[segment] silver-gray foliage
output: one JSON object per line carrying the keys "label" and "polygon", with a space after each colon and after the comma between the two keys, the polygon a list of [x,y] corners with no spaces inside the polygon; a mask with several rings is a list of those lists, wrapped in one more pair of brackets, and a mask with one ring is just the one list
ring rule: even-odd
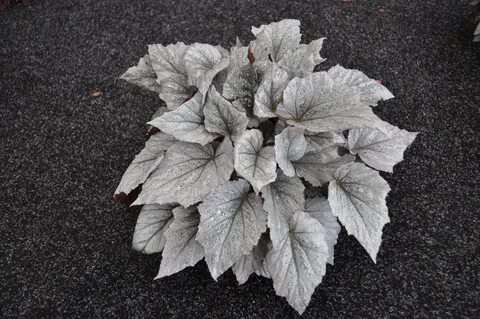
{"label": "silver-gray foliage", "polygon": [[[360,71],[337,66],[316,72],[326,60],[319,54],[325,39],[319,38],[307,44],[301,43],[300,21],[288,19],[251,29],[255,38],[244,46],[239,39],[231,49],[200,43],[190,44],[150,45],[147,54],[134,66],[127,70],[122,79],[157,93],[166,105],[161,106],[148,124],[151,135],[144,148],[128,167],[115,193],[115,199],[122,193],[128,195],[136,189],[141,191],[133,205],[144,205],[138,218],[133,241],[134,249],[147,253],[164,252],[157,278],[171,275],[205,258],[212,276],[215,280],[231,267],[240,285],[254,273],[272,279],[276,293],[285,298],[300,314],[305,310],[316,287],[325,275],[326,263],[333,263],[334,249],[342,224],[361,244],[375,262],[380,247],[383,227],[389,221],[386,198],[390,188],[377,170],[391,172],[417,135],[384,122],[371,109],[394,96],[387,88]],[[317,188],[328,183],[328,198],[321,196]]]}

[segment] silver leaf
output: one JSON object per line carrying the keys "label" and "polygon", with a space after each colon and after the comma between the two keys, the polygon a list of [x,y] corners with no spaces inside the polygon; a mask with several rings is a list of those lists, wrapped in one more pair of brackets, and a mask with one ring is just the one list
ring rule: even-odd
{"label": "silver leaf", "polygon": [[155,205],[147,205],[143,206],[137,220],[133,237],[132,248],[146,254],[151,254],[160,252],[163,250],[166,241],[165,232],[169,227],[173,220],[172,210],[176,206],[171,204],[165,205]]}
{"label": "silver leaf", "polygon": [[244,132],[235,144],[234,154],[235,164],[235,169],[237,173],[249,181],[252,185],[256,193],[260,191],[262,187],[274,181],[276,177],[276,169],[275,152],[273,146],[263,147],[263,137],[261,131],[256,129],[252,129]]}
{"label": "silver leaf", "polygon": [[412,133],[394,126],[390,126],[390,137],[377,130],[369,129],[355,129],[349,131],[348,140],[348,145],[352,154],[358,154],[363,161],[368,165],[376,169],[388,172],[393,172],[393,166],[403,160],[403,154],[406,149],[413,141],[418,133]]}
{"label": "silver leaf", "polygon": [[200,217],[196,207],[192,206],[188,208],[178,207],[173,209],[173,221],[165,233],[166,241],[162,255],[162,259],[159,272],[156,279],[171,275],[180,271],[188,267],[193,266],[205,256],[204,250],[201,244],[195,240],[198,228]]}
{"label": "silver leaf", "polygon": [[226,137],[214,152],[212,145],[200,146],[202,145],[183,142],[178,142],[168,149],[163,160],[155,171],[150,176],[142,187],[142,191],[137,199],[132,205],[149,204],[155,203],[162,204],[176,202],[180,203],[183,207],[188,207],[204,199],[215,188],[229,180],[233,169],[233,147],[231,141]]}
{"label": "silver leaf", "polygon": [[381,243],[382,231],[383,226],[389,222],[388,211],[386,204],[386,197],[390,189],[388,183],[380,176],[378,172],[360,163],[351,163],[338,169],[335,175],[335,180],[331,181],[329,185],[328,199],[334,216],[338,217],[340,221],[345,227],[349,235],[354,235],[370,255],[374,262]]}
{"label": "silver leaf", "polygon": [[248,119],[245,113],[239,111],[216,91],[215,87],[212,86],[209,90],[205,106],[203,111],[205,116],[205,127],[209,132],[216,133],[229,137],[234,141],[247,129]]}
{"label": "silver leaf", "polygon": [[152,63],[153,68],[158,77],[157,81],[160,85],[161,91],[159,92],[160,98],[166,102],[168,108],[172,110],[178,107],[186,100],[193,89],[188,83],[187,73],[184,64],[184,58],[185,52],[188,46],[181,42],[165,46],[158,44],[149,45],[148,48]]}
{"label": "silver leaf", "polygon": [[322,225],[326,232],[326,236],[325,240],[328,247],[329,253],[328,263],[333,265],[334,257],[334,246],[336,245],[338,236],[340,232],[341,228],[335,216],[333,216],[330,206],[327,199],[323,197],[318,196],[313,198],[307,199],[305,203],[305,212],[318,221]]}
{"label": "silver leaf", "polygon": [[134,159],[125,172],[115,192],[115,194],[123,193],[128,194],[139,185],[143,183],[154,169],[159,165],[163,157],[163,153],[172,145],[178,141],[170,135],[163,132],[158,132],[150,137],[145,144],[144,148],[140,153],[136,155]]}
{"label": "silver leaf", "polygon": [[185,67],[187,71],[189,82],[190,85],[195,85],[202,94],[205,96],[216,74],[229,66],[229,52],[220,47],[215,47],[208,44],[194,43],[185,51]]}
{"label": "silver leaf", "polygon": [[277,295],[285,297],[290,305],[301,315],[306,308],[317,285],[321,282],[326,270],[326,265],[329,254],[327,246],[325,242],[325,231],[319,222],[311,217],[306,212],[298,212],[290,219],[289,228],[283,235],[282,241],[280,246],[269,251],[266,258],[266,266],[273,280],[273,284]]}
{"label": "silver leaf", "polygon": [[305,187],[299,177],[288,177],[279,171],[276,181],[262,188],[262,195],[265,200],[263,206],[268,213],[268,225],[273,246],[274,245],[277,249],[281,243],[285,230],[288,230],[288,223],[295,212],[303,210],[305,201],[304,194]]}
{"label": "silver leaf", "polygon": [[301,78],[306,76],[312,73],[316,65],[326,60],[321,57],[319,52],[321,49],[325,38],[321,38],[316,40],[311,41],[308,45],[304,44],[300,44],[298,48],[294,51],[290,51],[279,61],[278,65],[282,68],[286,70],[288,74],[290,79],[297,77]]}
{"label": "silver leaf", "polygon": [[297,175],[304,178],[314,186],[320,186],[334,179],[334,175],[337,169],[343,165],[353,161],[355,157],[349,154],[342,156],[338,155],[338,147],[333,145],[334,146],[329,146],[322,149],[318,149],[306,152],[304,156],[300,160],[294,161],[292,163],[295,169]]}
{"label": "silver leaf", "polygon": [[295,176],[295,168],[291,161],[296,161],[301,159],[304,155],[307,149],[307,142],[304,136],[304,130],[299,128],[291,127],[287,127],[280,134],[275,136],[275,150],[276,160],[280,167],[287,176]]}
{"label": "silver leaf", "polygon": [[283,101],[278,107],[276,113],[290,124],[314,132],[337,132],[349,129],[367,127],[376,128],[386,132],[385,123],[377,117],[369,106],[361,102],[359,92],[356,88],[347,86],[338,80],[333,79],[325,72],[316,72],[304,78],[294,78],[288,85],[284,92]]}
{"label": "silver leaf", "polygon": [[370,78],[360,71],[352,69],[346,69],[339,65],[337,65],[328,70],[328,73],[331,78],[344,84],[350,86],[357,88],[360,92],[362,102],[371,106],[376,106],[379,100],[386,100],[390,99],[394,97],[392,93],[385,87],[376,81]]}
{"label": "silver leaf", "polygon": [[163,131],[174,136],[179,140],[194,143],[199,143],[204,145],[214,140],[217,137],[212,133],[206,130],[204,122],[204,115],[203,111],[204,107],[202,100],[203,98],[201,94],[197,92],[192,98],[174,110],[166,113],[159,117],[147,123]]}
{"label": "silver leaf", "polygon": [[283,100],[283,91],[286,87],[289,81],[288,75],[286,71],[280,68],[275,64],[272,63],[265,73],[263,79],[256,92],[254,99],[254,107],[253,111],[256,116],[263,118],[277,117],[278,116],[274,113],[278,105]]}
{"label": "silver leaf", "polygon": [[197,239],[205,248],[206,260],[212,276],[215,280],[244,255],[248,254],[257,243],[261,235],[266,229],[266,213],[256,199],[255,194],[249,192],[250,186],[247,181],[241,179],[236,181],[230,181],[221,186],[200,204],[198,208],[201,216]]}
{"label": "silver leaf", "polygon": [[151,60],[149,55],[147,53],[144,57],[139,59],[137,66],[130,67],[120,78],[126,81],[152,91],[159,93],[161,92],[161,88],[157,81],[157,76],[153,69]]}
{"label": "silver leaf", "polygon": [[273,62],[277,62],[281,60],[284,55],[289,51],[293,51],[297,49],[301,40],[300,25],[300,21],[291,19],[285,19],[278,22],[275,22],[268,25],[263,25],[259,28],[252,27],[252,31],[257,39],[256,39],[252,50],[256,60],[266,60],[270,57]]}
{"label": "silver leaf", "polygon": [[268,237],[264,232],[261,236],[257,245],[253,247],[252,251],[248,254],[244,255],[232,266],[232,270],[236,277],[239,284],[240,285],[246,282],[251,274],[258,271],[262,271],[266,254],[268,250]]}

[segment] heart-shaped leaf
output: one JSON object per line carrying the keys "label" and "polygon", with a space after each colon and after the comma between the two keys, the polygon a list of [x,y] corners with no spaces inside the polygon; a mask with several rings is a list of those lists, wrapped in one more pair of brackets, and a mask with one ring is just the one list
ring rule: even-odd
{"label": "heart-shaped leaf", "polygon": [[375,128],[388,133],[385,126],[385,122],[382,121],[375,115],[370,107],[360,101],[360,93],[356,88],[348,86],[339,81],[332,78],[325,72],[316,72],[304,78],[295,78],[290,82],[284,92],[283,103],[278,106],[276,113],[286,119],[289,124],[315,132],[337,132],[349,129],[368,127]]}
{"label": "heart-shaped leaf", "polygon": [[173,221],[173,215],[172,211],[176,205],[169,204],[165,205],[159,205],[155,204],[153,205],[144,205],[142,208],[138,217],[133,238],[132,248],[146,254],[151,254],[161,252],[164,248],[166,240],[165,233]]}
{"label": "heart-shaped leaf", "polygon": [[368,165],[376,169],[388,172],[393,172],[393,166],[403,160],[403,154],[406,149],[414,140],[418,133],[412,133],[394,126],[390,126],[390,137],[377,130],[369,129],[355,129],[349,131],[348,140],[348,146],[352,154],[358,154],[363,161]]}
{"label": "heart-shaped leaf", "polygon": [[300,160],[304,156],[307,149],[307,142],[304,136],[304,130],[299,128],[291,127],[287,127],[280,134],[275,136],[275,148],[276,160],[280,167],[287,176],[295,176],[295,168],[292,162]]}
{"label": "heart-shaped leaf", "polygon": [[333,215],[339,218],[340,222],[344,225],[349,235],[354,235],[357,239],[367,251],[374,262],[381,243],[382,229],[385,224],[389,222],[388,211],[386,204],[386,197],[390,189],[388,183],[381,177],[377,171],[371,169],[360,163],[351,163],[338,169],[335,175],[335,180],[331,181],[329,185],[328,198],[332,211]]}
{"label": "heart-shaped leaf", "polygon": [[196,93],[195,96],[174,110],[166,113],[159,117],[147,123],[167,133],[175,136],[179,140],[187,142],[196,143],[203,145],[207,144],[216,138],[216,135],[206,130],[204,120],[205,120],[204,111],[203,98],[200,93]]}
{"label": "heart-shaped leaf", "polygon": [[266,259],[266,265],[269,273],[272,277],[275,291],[280,296],[284,296],[292,307],[300,314],[304,312],[317,285],[321,282],[326,270],[326,265],[329,254],[328,248],[325,241],[325,231],[318,221],[311,217],[306,212],[297,212],[291,219],[289,223],[289,228],[284,233],[282,237],[282,241],[278,248],[273,247],[268,253]]}
{"label": "heart-shaped leaf", "polygon": [[226,137],[214,152],[212,145],[202,146],[198,144],[179,142],[170,147],[167,151],[164,158],[156,170],[150,176],[142,187],[142,191],[133,205],[148,204],[156,203],[161,204],[178,202],[183,206],[188,207],[202,200],[213,190],[218,186],[229,180],[233,169],[233,147],[231,141]]}
{"label": "heart-shaped leaf", "polygon": [[252,129],[244,132],[235,145],[234,155],[235,163],[235,171],[250,182],[257,194],[263,186],[267,185],[275,180],[276,176],[276,169],[275,152],[273,146],[263,147],[263,137],[261,131],[256,129]]}
{"label": "heart-shaped leaf", "polygon": [[205,254],[202,245],[195,239],[198,229],[200,218],[197,208],[193,206],[186,208],[180,206],[173,209],[173,221],[165,233],[166,241],[162,255],[162,259],[159,272],[156,279],[171,275],[180,271],[190,266],[194,266],[197,262],[203,258]]}
{"label": "heart-shaped leaf", "polygon": [[250,186],[247,181],[242,179],[235,181],[231,181],[226,183],[217,189],[197,207],[201,216],[197,239],[205,248],[206,260],[212,276],[215,280],[244,255],[249,254],[260,238],[261,234],[266,230],[266,214],[261,205],[256,199],[255,194],[249,192]]}

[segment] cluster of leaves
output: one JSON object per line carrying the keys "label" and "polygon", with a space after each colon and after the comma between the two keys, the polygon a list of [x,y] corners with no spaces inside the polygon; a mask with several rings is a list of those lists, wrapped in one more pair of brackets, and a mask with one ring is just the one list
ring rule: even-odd
{"label": "cluster of leaves", "polygon": [[474,42],[480,42],[480,0],[473,0],[471,4],[476,7],[476,14],[475,21],[477,24],[476,28],[474,32]]}
{"label": "cluster of leaves", "polygon": [[[340,228],[339,220],[350,234],[354,235],[374,260],[380,246],[383,226],[389,221],[386,203],[389,186],[375,169],[390,172],[395,164],[402,160],[404,150],[417,136],[380,120],[371,110],[378,102],[394,97],[384,86],[359,71],[336,66],[325,72],[313,72],[315,66],[324,60],[319,54],[324,38],[301,45],[300,23],[296,20],[284,20],[251,29],[256,38],[245,47],[239,42],[228,51],[221,47],[197,43],[188,46],[181,42],[165,46],[158,44],[148,46],[148,53],[121,78],[158,93],[168,107],[161,107],[148,124],[155,128],[145,147],[135,158],[125,173],[115,194],[127,194],[142,184],[142,190],[133,205],[143,205],[134,234],[133,247],[145,253],[164,252],[157,278],[173,274],[205,258],[212,276],[215,280],[231,267],[241,285],[254,273],[272,278],[276,293],[284,297],[300,314],[304,311],[315,289],[325,274],[327,262],[333,264],[334,248]],[[305,198],[305,187],[321,186],[328,183],[328,200],[320,195]]]}

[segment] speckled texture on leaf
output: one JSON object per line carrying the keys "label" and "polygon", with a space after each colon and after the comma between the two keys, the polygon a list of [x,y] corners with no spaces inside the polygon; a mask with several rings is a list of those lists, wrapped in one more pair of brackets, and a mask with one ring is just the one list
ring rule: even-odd
{"label": "speckled texture on leaf", "polygon": [[287,176],[295,176],[295,168],[292,161],[296,161],[301,159],[304,155],[307,149],[307,142],[304,135],[304,130],[299,128],[291,127],[287,127],[279,134],[275,136],[275,150],[276,160],[278,164],[283,171]]}
{"label": "speckled texture on leaf", "polygon": [[278,117],[275,113],[276,108],[283,98],[283,91],[287,85],[289,80],[287,72],[279,67],[275,64],[271,63],[264,75],[263,79],[256,92],[254,99],[254,107],[253,111],[255,115],[261,118],[265,118]]}
{"label": "speckled texture on leaf", "polygon": [[316,72],[304,78],[294,78],[288,85],[284,92],[283,103],[279,105],[276,112],[278,115],[285,118],[289,124],[299,127],[307,129],[313,132],[326,132],[331,131],[336,132],[349,129],[366,127],[377,128],[385,132],[384,122],[379,119],[373,112],[369,106],[361,102],[357,89],[348,86],[337,80],[333,79],[325,72]]}
{"label": "speckled texture on leaf", "polygon": [[159,272],[156,279],[171,275],[180,271],[187,267],[193,266],[204,257],[205,253],[202,245],[195,239],[198,229],[200,218],[197,208],[193,206],[186,208],[180,206],[173,209],[173,221],[164,234],[166,241],[162,255],[162,259]]}
{"label": "speckled texture on leaf", "polygon": [[173,215],[172,211],[175,206],[171,204],[161,205],[154,204],[152,205],[144,205],[141,210],[136,223],[132,244],[132,248],[143,253],[148,254],[157,253],[162,251],[165,245],[166,240],[165,233],[169,227],[173,220]]}
{"label": "speckled texture on leaf", "polygon": [[304,194],[305,187],[299,177],[288,177],[280,171],[277,174],[277,179],[262,189],[262,196],[264,200],[263,208],[268,212],[268,226],[270,230],[270,235],[272,243],[275,247],[279,247],[282,238],[286,229],[288,230],[288,223],[295,212],[303,210],[305,201]]}
{"label": "speckled texture on leaf", "polygon": [[157,83],[160,84],[160,90],[159,94],[161,99],[165,101],[169,109],[174,109],[181,105],[187,98],[192,89],[188,82],[184,61],[184,56],[187,46],[181,42],[165,46],[158,44],[149,45],[148,48],[153,69],[157,76]]}
{"label": "speckled texture on leaf", "polygon": [[257,244],[255,245],[250,253],[242,256],[232,267],[232,271],[233,271],[238,281],[239,285],[244,284],[248,279],[252,273],[263,270],[264,262],[266,255],[268,251],[268,237],[264,232],[261,236]]}
{"label": "speckled texture on leaf", "polygon": [[235,162],[235,171],[251,183],[256,193],[260,191],[262,187],[274,181],[276,177],[276,169],[275,152],[272,146],[263,147],[263,137],[261,131],[256,129],[252,129],[244,132],[235,144],[234,156]]}
{"label": "speckled texture on leaf", "polygon": [[125,172],[115,192],[115,194],[123,193],[128,194],[139,185],[145,181],[149,175],[159,164],[163,157],[163,153],[172,145],[178,141],[170,135],[162,132],[158,132],[150,137],[146,142],[144,148],[140,153],[136,155],[134,159]]}
{"label": "speckled texture on leaf", "polygon": [[198,144],[179,142],[170,147],[167,151],[164,158],[158,167],[146,181],[138,198],[132,205],[159,203],[158,204],[177,202],[186,207],[196,203],[202,200],[215,188],[230,179],[231,174],[233,171],[233,147],[229,139],[225,138],[215,151],[211,145],[202,146]]}
{"label": "speckled texture on leaf", "polygon": [[204,145],[214,140],[216,135],[206,130],[204,122],[204,117],[203,108],[204,110],[203,98],[201,94],[197,92],[192,98],[174,110],[166,113],[159,117],[147,123],[165,132],[174,136],[179,140],[187,142],[197,143]]}
{"label": "speckled texture on leaf", "polygon": [[237,108],[245,112],[249,118],[253,118],[254,102],[254,96],[262,80],[266,65],[270,63],[265,64],[259,63],[255,63],[253,64],[247,64],[234,69],[229,73],[223,87],[223,96],[228,99],[233,100],[232,104]]}
{"label": "speckled texture on leaf", "polygon": [[196,86],[200,92],[204,95],[206,94],[216,74],[229,66],[229,52],[220,47],[216,47],[208,44],[194,43],[186,50],[184,60],[185,58],[185,67],[187,71],[189,84]]}
{"label": "speckled texture on leaf", "polygon": [[292,162],[297,175],[304,178],[314,186],[320,186],[332,180],[337,169],[343,165],[353,161],[355,157],[349,154],[342,156],[338,155],[338,147],[334,145],[333,146],[329,146],[322,149],[317,149],[306,152],[304,156],[300,159]]}
{"label": "speckled texture on leaf", "polygon": [[390,189],[388,183],[380,176],[378,172],[360,163],[351,163],[338,169],[335,175],[335,180],[330,182],[328,190],[328,199],[334,216],[338,217],[340,221],[346,229],[349,235],[354,235],[357,239],[367,251],[373,260],[376,261],[376,257],[381,243],[382,231],[383,226],[389,222],[388,211],[386,204],[386,197]]}
{"label": "speckled texture on leaf", "polygon": [[348,146],[352,154],[358,154],[363,161],[368,165],[376,169],[388,172],[393,172],[393,166],[403,160],[403,154],[406,149],[413,141],[416,137],[417,133],[412,133],[398,128],[394,126],[390,126],[390,137],[377,130],[369,129],[355,129],[349,131],[348,140]]}
{"label": "speckled texture on leaf", "polygon": [[300,314],[304,312],[317,285],[321,282],[326,270],[326,265],[329,253],[325,240],[326,235],[325,231],[319,222],[304,212],[297,212],[291,219],[289,223],[289,228],[285,231],[279,248],[274,248],[268,252],[266,259],[266,266],[272,278],[275,291],[280,296],[284,296],[292,307]]}
{"label": "speckled texture on leaf", "polygon": [[154,92],[161,93],[161,88],[157,81],[157,76],[153,69],[151,60],[149,55],[147,54],[142,58],[140,58],[138,64],[129,68],[120,78],[134,84]]}
{"label": "speckled texture on leaf", "polygon": [[290,51],[277,63],[281,68],[285,69],[288,74],[290,79],[296,77],[302,78],[312,73],[315,66],[326,60],[320,56],[320,51],[322,47],[325,38],[321,38],[316,40],[311,41],[308,45],[304,44],[300,44],[298,48],[294,51]]}
{"label": "speckled texture on leaf", "polygon": [[291,50],[296,50],[301,40],[300,27],[300,21],[291,19],[285,19],[278,22],[274,22],[268,25],[263,25],[258,28],[252,27],[252,32],[256,37],[253,48],[253,52],[256,59],[261,60],[266,60],[270,58],[273,62],[277,62],[281,60],[284,55]]}
{"label": "speckled texture on leaf", "polygon": [[328,263],[333,265],[334,259],[334,246],[336,245],[338,236],[340,232],[341,228],[336,217],[332,214],[330,206],[327,199],[320,196],[315,196],[317,197],[307,199],[305,202],[305,209],[304,211],[317,220],[323,227],[326,233],[325,241],[328,247],[329,252]]}
{"label": "speckled texture on leaf", "polygon": [[197,207],[201,216],[197,239],[205,247],[206,260],[212,276],[215,280],[243,256],[251,252],[252,249],[258,242],[262,233],[266,230],[266,213],[257,199],[255,194],[250,192],[250,184],[241,178],[240,180],[228,182],[218,188]]}
{"label": "speckled texture on leaf", "polygon": [[205,118],[205,127],[209,132],[216,133],[229,137],[234,141],[246,130],[248,122],[246,114],[234,108],[231,103],[224,98],[216,91],[215,87],[212,86],[208,93],[206,103],[203,111]]}
{"label": "speckled texture on leaf", "polygon": [[328,70],[328,75],[333,79],[345,84],[349,86],[356,87],[360,92],[361,97],[360,100],[365,103],[371,106],[376,106],[380,100],[386,100],[390,99],[394,97],[392,93],[385,87],[381,84],[375,80],[371,79],[362,72],[357,70],[343,68],[341,65],[337,65]]}

